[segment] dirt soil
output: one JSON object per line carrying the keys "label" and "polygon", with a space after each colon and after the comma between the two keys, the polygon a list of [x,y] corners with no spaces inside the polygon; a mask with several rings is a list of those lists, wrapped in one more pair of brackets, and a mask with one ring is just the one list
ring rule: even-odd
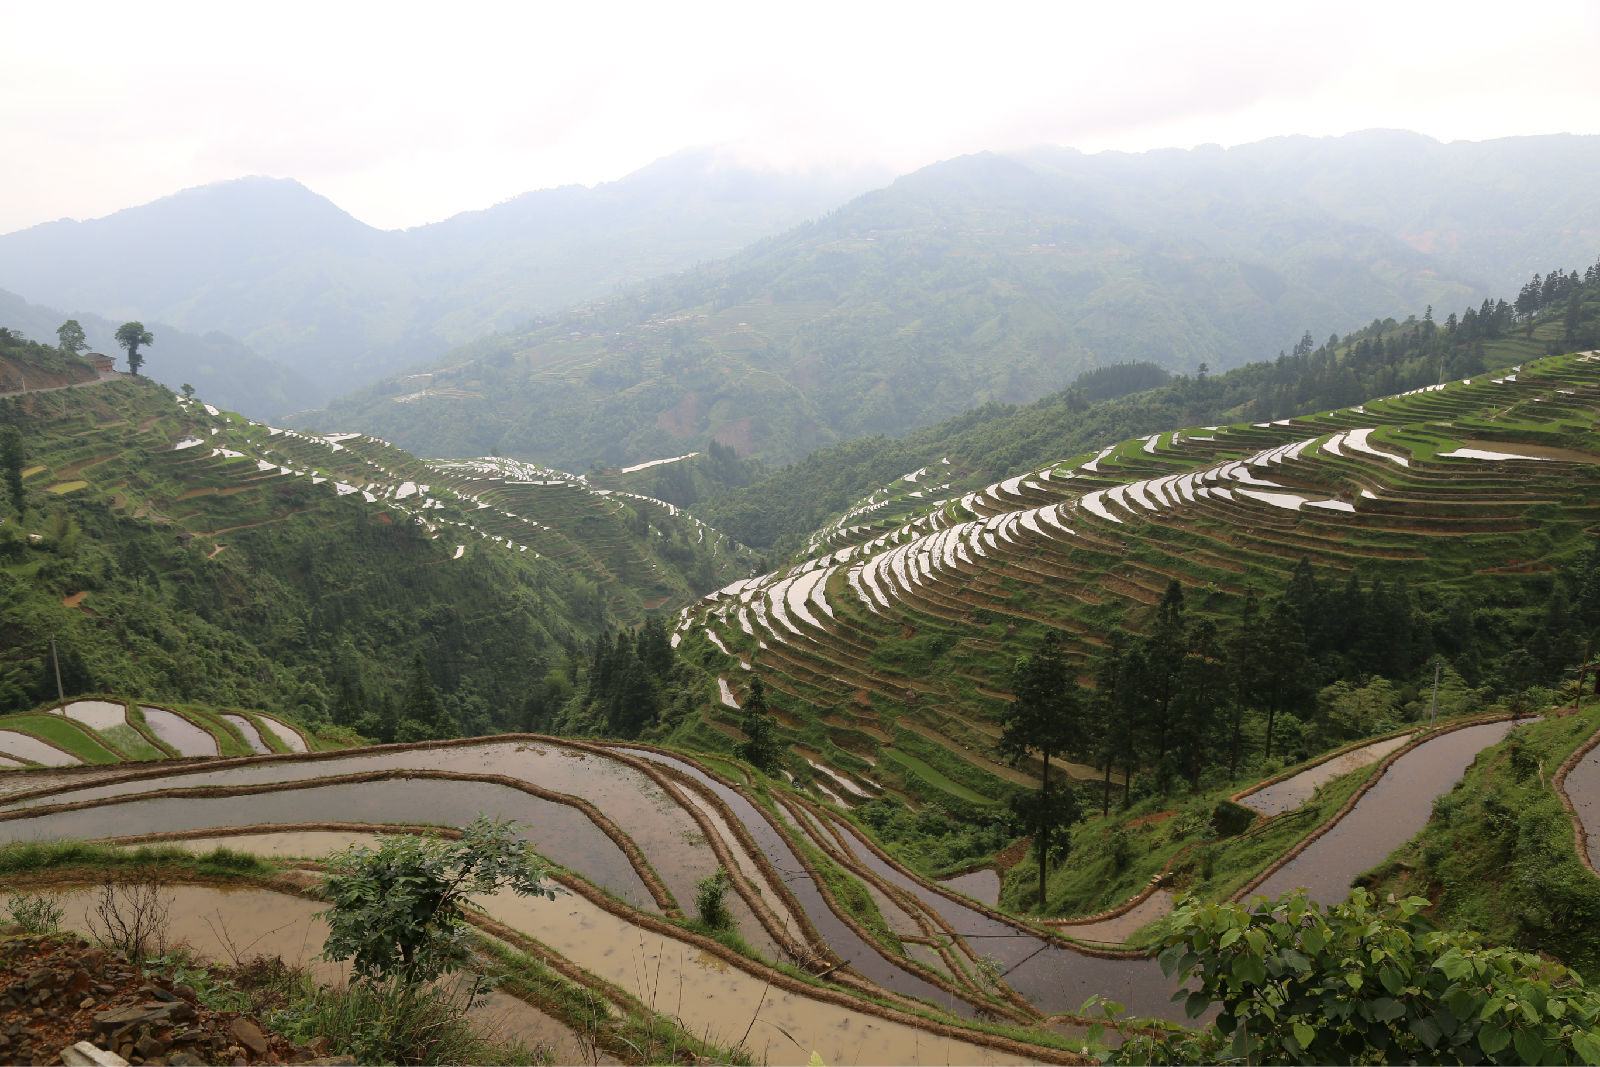
{"label": "dirt soil", "polygon": [[59,1064],[61,1050],[85,1039],[137,1065],[355,1063],[348,1057],[328,1058],[326,1047],[297,1045],[237,1012],[214,1011],[196,1002],[194,990],[159,977],[147,977],[119,951],[109,951],[69,934],[11,936],[0,940],[0,1064]]}

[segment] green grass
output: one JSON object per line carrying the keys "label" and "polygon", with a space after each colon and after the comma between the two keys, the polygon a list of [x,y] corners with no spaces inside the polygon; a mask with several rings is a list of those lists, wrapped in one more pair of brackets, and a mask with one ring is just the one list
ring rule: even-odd
{"label": "green grass", "polygon": [[949,778],[922,760],[898,748],[882,748],[882,754],[885,759],[898,765],[928,784],[955,797],[973,804],[992,805],[993,800]]}
{"label": "green grass", "polygon": [[179,869],[209,876],[244,876],[269,877],[277,868],[261,858],[220,846],[202,854],[173,845],[145,845],[129,848],[79,841],[59,841],[17,841],[0,846],[0,876],[12,876],[54,870],[81,868],[130,871],[154,868]]}
{"label": "green grass", "polygon": [[94,733],[76,722],[61,716],[24,714],[0,719],[0,729],[9,729],[28,734],[52,743],[88,764],[106,764],[122,762],[122,757],[101,743]]}

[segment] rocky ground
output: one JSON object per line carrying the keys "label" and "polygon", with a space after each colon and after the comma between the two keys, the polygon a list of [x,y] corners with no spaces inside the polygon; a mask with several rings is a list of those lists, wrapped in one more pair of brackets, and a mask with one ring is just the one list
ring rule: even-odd
{"label": "rocky ground", "polygon": [[84,1040],[135,1065],[266,1064],[352,1064],[349,1057],[328,1057],[325,1041],[304,1047],[264,1028],[259,1021],[237,1012],[215,1011],[198,1002],[193,988],[143,974],[123,953],[96,947],[72,934],[10,937],[0,941],[0,1064],[62,1064],[62,1050]]}

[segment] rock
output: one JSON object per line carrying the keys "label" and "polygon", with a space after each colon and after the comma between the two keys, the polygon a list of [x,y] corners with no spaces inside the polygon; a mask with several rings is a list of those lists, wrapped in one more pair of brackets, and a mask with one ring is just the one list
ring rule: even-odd
{"label": "rock", "polygon": [[128,1031],[141,1024],[157,1026],[186,1022],[194,1018],[194,1008],[185,1002],[184,1001],[145,1003],[98,1013],[94,1017],[94,1032],[96,1036],[112,1036]]}
{"label": "rock", "polygon": [[154,1000],[165,1002],[173,1002],[179,998],[173,993],[152,984],[147,984],[139,990],[140,994]]}
{"label": "rock", "polygon": [[167,1063],[172,1067],[204,1067],[206,1061],[190,1053],[180,1051],[167,1057]]}
{"label": "rock", "polygon": [[127,1067],[128,1061],[118,1055],[99,1048],[88,1041],[80,1041],[61,1050],[59,1054],[60,1062],[68,1067],[93,1067],[98,1064],[102,1067]]}
{"label": "rock", "polygon": [[134,1048],[138,1055],[148,1060],[161,1056],[168,1051],[171,1044],[147,1033],[135,1042]]}
{"label": "rock", "polygon": [[197,999],[198,995],[194,989],[189,984],[178,984],[173,987],[172,992],[179,998],[194,1003]]}
{"label": "rock", "polygon": [[257,1058],[265,1056],[268,1050],[268,1043],[265,1036],[259,1027],[249,1019],[241,1017],[233,1019],[229,1026],[229,1034],[236,1043],[248,1050],[251,1055]]}

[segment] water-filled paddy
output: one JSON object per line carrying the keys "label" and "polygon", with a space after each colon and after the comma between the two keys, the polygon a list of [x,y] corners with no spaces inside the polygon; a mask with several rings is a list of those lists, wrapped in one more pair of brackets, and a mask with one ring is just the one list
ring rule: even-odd
{"label": "water-filled paddy", "polygon": [[264,741],[255,726],[250,720],[243,716],[235,714],[224,713],[220,716],[238,731],[253,752],[259,754],[269,754],[274,750]]}
{"label": "water-filled paddy", "polygon": [[141,711],[147,725],[163,742],[184,756],[214,756],[218,754],[217,742],[210,733],[176,713],[155,707],[141,705]]}
{"label": "water-filled paddy", "polygon": [[[339,984],[349,979],[349,964],[318,959],[327,934],[327,923],[313,916],[326,905],[293,895],[252,888],[207,887],[182,885],[167,887],[160,892],[170,905],[165,948],[183,945],[200,958],[227,963],[235,959],[248,960],[257,955],[278,956],[292,966],[304,968],[319,982]],[[506,993],[491,993],[471,1013],[475,1020],[496,1033],[552,1048],[558,1062],[586,1062],[587,1051],[574,1032],[551,1016]],[[90,934],[96,928],[95,909],[100,898],[98,886],[53,893],[67,912],[62,927]],[[371,843],[369,835],[339,835],[350,843]],[[268,854],[280,851],[285,844],[262,841]],[[230,839],[217,842],[238,848],[238,842]]]}
{"label": "water-filled paddy", "polygon": [[274,823],[354,822],[464,825],[483,811],[515,819],[526,827],[524,835],[544,856],[573,869],[640,909],[655,910],[653,899],[621,850],[578,809],[487,783],[431,780],[418,778],[326,785],[225,797],[183,797],[123,800],[71,811],[45,812],[30,818],[0,821],[0,841],[71,838],[90,839]]}
{"label": "water-filled paddy", "polygon": [[1377,762],[1405,745],[1412,737],[1408,734],[1376,742],[1347,751],[1281,781],[1240,797],[1239,802],[1271,816],[1295,809],[1308,801],[1320,786],[1342,775]]}
{"label": "water-filled paddy", "polygon": [[66,766],[81,762],[78,758],[52,746],[27,734],[9,730],[0,730],[0,749],[9,754],[47,766]]}
{"label": "water-filled paddy", "polygon": [[1481,750],[1503,738],[1514,725],[1509,722],[1494,722],[1459,729],[1428,740],[1395,760],[1384,774],[1343,819],[1263,883],[1254,893],[1272,898],[1299,887],[1307,888],[1310,897],[1326,906],[1342,901],[1354,877],[1383,861],[1390,852],[1420,831],[1430,817],[1434,798],[1452,788]]}
{"label": "water-filled paddy", "polygon": [[65,715],[95,730],[107,730],[126,722],[126,708],[122,704],[103,701],[91,700],[70,702],[65,707]]}
{"label": "water-filled paddy", "polygon": [[748,799],[686,762],[657,752],[619,748],[676,768],[706,785],[734,814],[770,862],[825,941],[839,957],[872,981],[900,993],[918,997],[963,1014],[972,1015],[973,1007],[886,959],[875,947],[866,943],[829,908],[815,882],[772,824]]}

